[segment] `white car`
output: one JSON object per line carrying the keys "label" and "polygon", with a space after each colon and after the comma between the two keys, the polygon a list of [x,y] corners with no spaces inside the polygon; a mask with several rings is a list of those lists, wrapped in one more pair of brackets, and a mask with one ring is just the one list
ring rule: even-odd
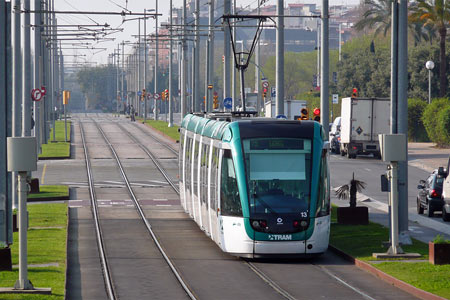
{"label": "white car", "polygon": [[442,196],[445,203],[444,204],[442,211],[442,217],[444,221],[450,221],[450,155],[449,158],[445,171],[445,176],[446,176],[445,180],[443,184],[443,191]]}

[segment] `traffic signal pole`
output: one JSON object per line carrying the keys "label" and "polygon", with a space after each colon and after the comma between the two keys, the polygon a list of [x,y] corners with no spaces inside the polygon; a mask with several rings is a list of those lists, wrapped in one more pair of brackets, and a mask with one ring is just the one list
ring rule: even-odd
{"label": "traffic signal pole", "polygon": [[[154,72],[154,94],[158,93],[158,50],[159,52],[158,45],[158,16],[156,15],[155,18],[155,51]],[[155,97],[154,102],[154,120],[158,120],[158,101]],[[158,13],[158,0],[156,0],[156,13],[157,15]]]}
{"label": "traffic signal pole", "polygon": [[[233,61],[231,57],[231,37],[230,32],[228,28],[224,28],[224,53],[223,62],[224,66],[223,68],[224,72],[223,79],[223,97],[224,99],[228,97],[230,97],[231,93],[230,88],[230,62]],[[224,15],[228,15],[230,14],[231,6],[231,0],[224,0]]]}
{"label": "traffic signal pole", "polygon": [[169,31],[170,35],[169,46],[169,93],[168,106],[169,114],[168,127],[172,127],[173,125],[173,72],[173,43],[172,39],[173,35],[172,33],[173,31],[172,27],[173,23],[173,13],[172,0],[170,0],[170,24]]}
{"label": "traffic signal pole", "polygon": [[181,89],[180,87],[181,97],[180,106],[181,106],[180,110],[181,114],[181,119],[183,119],[186,114],[187,94],[186,95],[187,77],[187,54],[188,56],[187,49],[187,45],[185,37],[186,35],[186,27],[187,23],[186,18],[186,0],[183,0],[183,6],[182,17],[183,27],[182,31],[183,33],[182,42],[182,46],[181,69]]}

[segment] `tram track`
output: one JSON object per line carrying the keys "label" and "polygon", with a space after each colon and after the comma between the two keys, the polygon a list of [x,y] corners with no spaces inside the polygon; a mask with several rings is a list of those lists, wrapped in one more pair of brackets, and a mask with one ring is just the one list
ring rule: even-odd
{"label": "tram track", "polygon": [[[108,298],[112,300],[119,299],[114,285],[113,278],[110,268],[110,263],[106,254],[106,249],[103,234],[101,228],[97,200],[94,185],[94,179],[92,173],[92,168],[86,142],[84,129],[81,121],[79,123],[82,141],[84,150],[89,186],[89,192],[91,200],[91,205],[93,213],[97,242],[105,284],[105,287]],[[93,120],[93,122],[105,141],[113,155],[126,186],[128,192],[140,218],[143,222],[156,247],[178,282],[186,294],[191,299],[197,299],[185,282],[171,260],[162,247],[157,237],[153,231],[150,224],[144,214],[143,210],[129,181],[120,159],[105,133],[97,122]],[[155,166],[157,163],[155,159]]]}
{"label": "tram track", "polygon": [[[285,289],[280,286],[276,281],[271,278],[259,268],[252,262],[244,258],[240,260],[262,280],[267,284],[275,291],[285,299],[291,300],[300,299],[295,297]],[[351,290],[365,299],[370,300],[376,300],[360,289],[354,286],[330,270],[323,266],[318,265],[314,263],[310,263],[311,266],[320,271],[328,277],[334,280],[343,286]],[[162,140],[158,138],[153,134],[148,131],[146,131],[137,124],[133,124],[134,127],[139,129],[143,133],[150,136],[154,139],[160,144],[166,148],[174,154],[178,156],[179,153]],[[141,143],[134,137],[132,133],[124,128],[121,124],[117,122],[118,126],[128,133],[128,136],[146,152],[152,160],[157,161],[155,157],[148,149],[148,148]],[[180,193],[179,189],[174,187],[177,185],[168,177],[165,176],[170,185],[174,188],[175,192],[179,195]],[[158,165],[162,165],[159,162]],[[161,173],[163,171],[160,169]]]}

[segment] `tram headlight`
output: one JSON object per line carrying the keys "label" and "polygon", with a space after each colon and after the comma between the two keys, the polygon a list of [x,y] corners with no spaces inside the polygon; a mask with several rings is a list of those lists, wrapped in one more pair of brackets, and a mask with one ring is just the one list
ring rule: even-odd
{"label": "tram headlight", "polygon": [[299,220],[294,220],[293,223],[293,227],[296,228],[304,228],[308,226],[308,222],[305,220],[297,221]]}
{"label": "tram headlight", "polygon": [[265,220],[251,220],[251,224],[254,230],[258,231],[263,232],[267,229],[267,221]]}

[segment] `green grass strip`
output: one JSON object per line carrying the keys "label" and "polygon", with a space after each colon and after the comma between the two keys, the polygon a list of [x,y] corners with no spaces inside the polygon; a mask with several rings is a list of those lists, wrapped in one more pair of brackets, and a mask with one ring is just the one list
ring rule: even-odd
{"label": "green grass strip", "polygon": [[[52,295],[1,294],[0,298],[5,300],[14,299],[20,299],[29,300],[34,299],[47,300],[60,300],[64,299],[64,295],[66,268],[66,247],[67,225],[67,204],[61,203],[53,204],[38,204],[28,205],[30,228],[28,232],[28,264],[37,264],[58,263],[59,267],[32,267],[28,268],[28,277],[35,287],[52,287]],[[5,287],[12,287],[18,278],[18,268],[13,268],[13,272],[3,271],[0,272],[0,286]],[[14,233],[14,243],[11,247],[13,264],[18,264],[18,233]]]}
{"label": "green grass strip", "polygon": [[159,131],[177,141],[179,140],[179,131],[178,133],[179,126],[175,125],[172,126],[174,127],[168,127],[168,123],[164,121],[146,120],[146,124],[155,129]]}
{"label": "green grass strip", "polygon": [[55,136],[55,143],[53,140],[53,128],[51,130],[49,138],[48,143],[42,145],[42,152],[39,156],[39,158],[66,158],[70,157],[70,134],[71,130],[70,121],[67,122],[67,134],[68,142],[65,142],[64,121],[56,121],[55,124],[56,129]]}
{"label": "green grass strip", "polygon": [[[446,298],[450,298],[450,265],[433,265],[427,262],[405,262],[400,259],[392,259],[387,262],[377,263],[372,263],[378,260],[372,257],[372,253],[380,253],[388,251],[382,247],[382,242],[389,240],[389,229],[381,225],[370,222],[367,226],[341,225],[336,223],[337,207],[332,207],[332,220],[330,240],[330,244],[353,257],[371,264],[384,272],[416,287],[440,296]],[[413,244],[408,246],[402,246],[403,251],[411,253],[418,253],[422,255],[422,259],[428,260],[428,244],[427,244],[412,238]]]}
{"label": "green grass strip", "polygon": [[69,195],[69,187],[65,185],[40,185],[40,192],[38,193],[28,194],[28,198],[31,199],[47,198],[62,197],[68,197]]}

